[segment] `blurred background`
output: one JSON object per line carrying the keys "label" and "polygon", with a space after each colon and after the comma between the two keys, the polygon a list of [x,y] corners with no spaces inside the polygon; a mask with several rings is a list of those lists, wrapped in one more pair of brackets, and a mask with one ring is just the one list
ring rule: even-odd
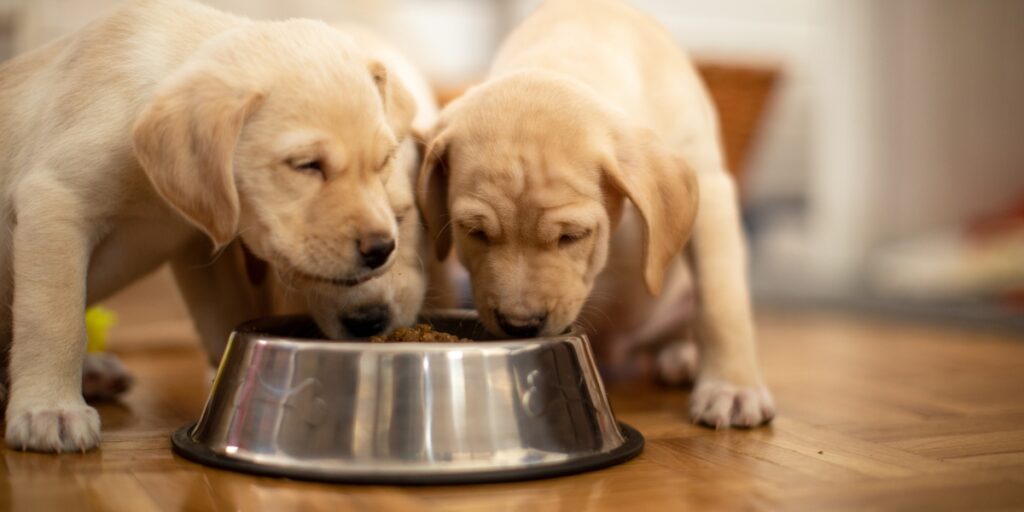
{"label": "blurred background", "polygon": [[[1001,328],[1024,329],[1024,57],[1024,0],[633,0],[634,4],[660,20],[697,59],[721,112],[728,161],[741,182],[745,217],[750,237],[752,274],[756,300],[763,305],[852,309],[889,315]],[[206,0],[213,7],[262,19],[305,17],[364,23],[387,35],[431,76],[442,98],[449,98],[484,75],[500,40],[538,1],[530,0]],[[81,26],[117,2],[109,0],[0,0],[0,58],[32,49]],[[160,275],[139,286],[166,286],[166,275]],[[132,309],[131,299],[118,307]]]}

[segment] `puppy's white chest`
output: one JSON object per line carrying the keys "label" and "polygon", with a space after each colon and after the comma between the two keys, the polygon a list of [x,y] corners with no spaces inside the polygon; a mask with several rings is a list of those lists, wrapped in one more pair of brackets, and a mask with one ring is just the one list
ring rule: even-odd
{"label": "puppy's white chest", "polygon": [[664,287],[659,298],[649,295],[643,280],[643,232],[642,222],[634,208],[627,208],[613,237],[607,265],[598,277],[589,302],[595,314],[584,315],[586,321],[600,325],[601,336],[613,339],[630,338],[631,342],[644,344],[678,330],[688,322],[693,312],[693,289],[692,276],[684,257],[681,253],[670,265],[666,272]]}

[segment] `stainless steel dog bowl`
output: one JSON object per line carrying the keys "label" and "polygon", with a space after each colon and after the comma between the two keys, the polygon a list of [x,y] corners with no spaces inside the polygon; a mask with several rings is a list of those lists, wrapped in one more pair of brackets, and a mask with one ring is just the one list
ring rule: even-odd
{"label": "stainless steel dog bowl", "polygon": [[635,456],[643,449],[643,437],[629,426],[617,423],[607,400],[586,336],[576,329],[558,337],[517,340],[488,339],[473,312],[448,310],[423,318],[436,329],[479,341],[474,343],[387,343],[324,341],[311,319],[304,317],[272,317],[243,324],[233,333],[200,421],[176,431],[172,439],[175,452],[199,463],[248,472],[305,479],[355,483],[413,484],[471,483],[529,479],[569,474],[618,464]]}

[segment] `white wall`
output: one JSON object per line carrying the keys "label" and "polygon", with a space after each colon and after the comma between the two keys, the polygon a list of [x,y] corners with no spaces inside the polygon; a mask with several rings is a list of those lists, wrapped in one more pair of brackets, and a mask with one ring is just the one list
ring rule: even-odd
{"label": "white wall", "polygon": [[966,2],[955,0],[864,0],[848,3],[841,0],[831,3],[828,34],[820,47],[816,76],[815,133],[818,138],[808,197],[811,201],[805,259],[817,282],[841,293],[859,288],[872,256],[887,243],[943,228],[955,228],[980,215],[998,210],[1024,195],[1024,63],[1019,53],[1024,46],[1024,2],[1009,0]]}
{"label": "white wall", "polygon": [[882,144],[884,174],[876,185],[877,207],[871,224],[876,226],[872,242],[880,242],[959,222],[1004,207],[1010,200],[1024,196],[1024,54],[1024,2],[1009,0],[966,2],[955,0],[904,0],[886,5],[885,36],[893,51],[887,52],[881,78],[886,130]]}

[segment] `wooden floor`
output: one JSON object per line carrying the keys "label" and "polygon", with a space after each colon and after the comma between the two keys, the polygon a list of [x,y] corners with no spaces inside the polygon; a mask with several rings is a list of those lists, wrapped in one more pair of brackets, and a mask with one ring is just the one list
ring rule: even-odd
{"label": "wooden floor", "polygon": [[618,386],[610,392],[618,416],[644,433],[648,441],[642,456],[623,465],[588,474],[542,481],[494,485],[411,488],[325,485],[249,476],[201,467],[172,455],[168,439],[172,430],[196,418],[204,402],[209,377],[198,349],[184,343],[188,329],[166,326],[133,331],[150,342],[121,347],[125,362],[138,378],[137,386],[118,404],[100,405],[104,430],[103,449],[92,453],[57,456],[2,451],[0,507],[15,510],[319,510],[574,511],[787,509],[792,510],[944,510],[1024,509],[1024,340],[945,329],[895,325],[861,319],[806,313],[763,313],[759,319],[763,362],[780,411],[772,427],[748,431],[714,431],[689,425],[684,414],[687,392],[642,385]]}

